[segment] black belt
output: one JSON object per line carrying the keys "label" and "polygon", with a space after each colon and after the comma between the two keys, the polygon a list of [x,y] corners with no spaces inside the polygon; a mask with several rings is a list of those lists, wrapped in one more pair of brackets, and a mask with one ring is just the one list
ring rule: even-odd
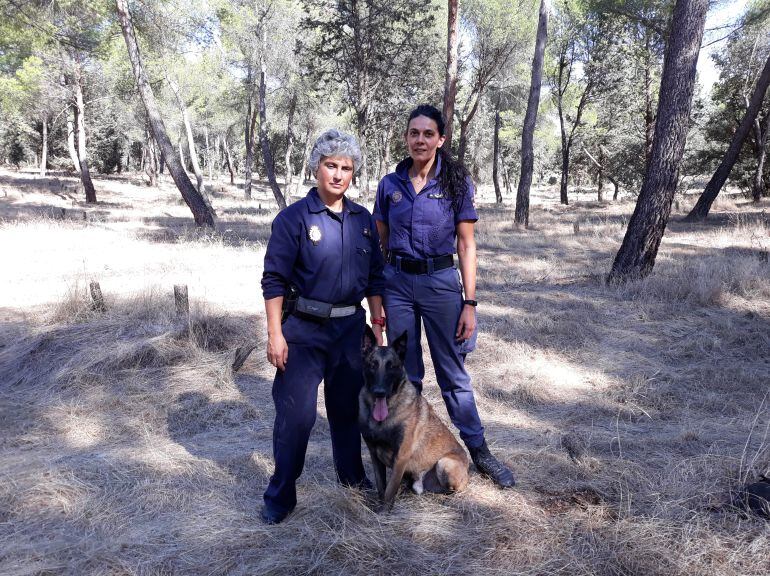
{"label": "black belt", "polygon": [[390,253],[387,261],[401,271],[412,274],[427,274],[444,269],[452,267],[454,263],[453,255],[449,254],[433,258],[423,259],[414,259],[403,257]]}

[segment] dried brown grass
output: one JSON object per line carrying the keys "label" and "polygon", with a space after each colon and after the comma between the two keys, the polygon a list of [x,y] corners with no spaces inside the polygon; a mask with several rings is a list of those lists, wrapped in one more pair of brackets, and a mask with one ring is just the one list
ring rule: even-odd
{"label": "dried brown grass", "polygon": [[[259,267],[270,216],[226,187],[215,199],[225,222],[216,234],[199,234],[175,220],[157,224],[154,213],[184,214],[167,188],[156,194],[123,181],[99,182],[105,207],[76,206],[76,210],[103,210],[98,222],[50,219],[39,208],[57,202],[46,183],[13,185],[13,175],[0,174],[9,196],[0,207],[11,218],[0,221],[4,269],[12,272],[0,280],[0,441],[0,564],[3,574],[767,574],[770,533],[766,524],[731,507],[729,491],[770,467],[769,411],[765,397],[770,376],[770,266],[761,256],[770,239],[762,213],[750,206],[727,204],[734,216],[716,215],[716,224],[689,227],[672,221],[651,278],[615,288],[602,283],[633,205],[582,203],[565,208],[539,196],[529,232],[513,228],[510,209],[484,208],[479,226],[479,348],[468,359],[490,445],[518,472],[519,488],[504,493],[474,474],[468,490],[453,496],[401,496],[392,514],[375,515],[362,493],[336,485],[323,404],[311,439],[296,512],[280,526],[264,527],[257,518],[263,488],[271,471],[272,371],[263,358],[263,321],[258,289]],[[192,311],[188,320],[177,316],[170,290],[176,282],[190,285]],[[235,347],[256,340],[260,345],[237,375],[230,369]],[[108,312],[94,311],[86,291],[90,279],[101,281]],[[425,395],[445,416],[429,364]]]}

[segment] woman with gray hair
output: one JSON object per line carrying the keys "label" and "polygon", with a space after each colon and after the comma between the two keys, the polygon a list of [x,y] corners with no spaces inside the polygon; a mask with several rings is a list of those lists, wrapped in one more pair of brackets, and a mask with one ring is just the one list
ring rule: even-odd
{"label": "woman with gray hair", "polygon": [[363,383],[361,345],[365,324],[365,314],[360,302],[366,296],[376,337],[382,345],[383,316],[381,295],[384,289],[383,262],[375,223],[368,210],[346,198],[345,193],[361,161],[361,153],[355,137],[330,128],[316,140],[309,159],[318,184],[305,197],[280,212],[273,221],[271,234],[265,256],[262,284],[267,320],[267,359],[277,368],[272,391],[276,412],[273,433],[275,469],[265,493],[261,517],[268,524],[280,523],[296,506],[296,482],[302,471],[310,433],[315,422],[318,385],[324,380],[324,396],[338,481],[344,485],[369,488],[371,484],[365,475],[361,457],[361,438],[357,423],[358,395]]}

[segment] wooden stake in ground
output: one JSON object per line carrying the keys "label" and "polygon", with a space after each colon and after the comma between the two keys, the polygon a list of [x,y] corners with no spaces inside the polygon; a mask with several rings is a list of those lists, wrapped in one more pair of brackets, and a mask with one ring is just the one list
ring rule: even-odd
{"label": "wooden stake in ground", "polygon": [[106,312],[106,306],[101,289],[99,283],[95,281],[91,281],[89,285],[91,295],[93,303],[93,310],[101,312]]}
{"label": "wooden stake in ground", "polygon": [[749,104],[742,120],[732,139],[725,155],[696,204],[686,217],[684,221],[698,221],[706,218],[713,203],[729,175],[733,166],[737,159],[746,138],[753,126],[758,113],[761,107],[770,82],[770,57],[768,57],[754,90]]}
{"label": "wooden stake in ground", "polygon": [[193,185],[183,167],[177,159],[158,108],[150,85],[142,64],[138,44],[130,17],[127,0],[116,0],[117,11],[138,89],[146,110],[154,138],[160,149],[174,181],[182,196],[193,214],[196,225],[214,227],[215,214],[212,208]]}
{"label": "wooden stake in ground", "polygon": [[534,163],[533,139],[539,104],[544,54],[547,37],[547,9],[544,0],[540,1],[538,26],[532,67],[530,91],[523,125],[521,153],[521,174],[518,185],[514,222],[528,227],[529,211],[529,199]]}
{"label": "wooden stake in ground", "polygon": [[187,285],[174,285],[174,295],[177,314],[181,316],[187,316],[189,313],[189,308],[188,289]]}
{"label": "wooden stake in ground", "polygon": [[657,253],[669,216],[678,178],[679,165],[684,151],[695,80],[696,68],[705,22],[708,0],[676,0],[670,33],[664,61],[651,161],[647,169],[640,194],[621,247],[617,254],[607,280],[609,284],[646,276],[652,271]]}

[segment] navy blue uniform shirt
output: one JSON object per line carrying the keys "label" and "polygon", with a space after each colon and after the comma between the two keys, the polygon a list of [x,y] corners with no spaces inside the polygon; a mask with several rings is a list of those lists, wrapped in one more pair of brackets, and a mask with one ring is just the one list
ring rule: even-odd
{"label": "navy blue uniform shirt", "polygon": [[379,246],[379,238],[373,218],[365,208],[344,197],[342,214],[334,213],[323,204],[315,187],[305,197],[284,209],[275,217],[265,256],[262,283],[263,296],[266,300],[284,295],[289,284],[295,285],[303,297],[339,305],[359,304],[364,296],[382,295],[384,290],[383,259]]}
{"label": "navy blue uniform shirt", "polygon": [[477,221],[478,215],[473,204],[474,188],[471,179],[467,177],[468,191],[459,201],[457,212],[452,209],[451,200],[442,188],[437,177],[441,169],[441,157],[437,153],[435,175],[417,195],[407,173],[413,162],[409,157],[398,164],[395,172],[385,176],[379,183],[373,215],[376,220],[380,220],[389,227],[388,250],[405,257],[421,259],[456,253],[456,224],[462,221]]}

